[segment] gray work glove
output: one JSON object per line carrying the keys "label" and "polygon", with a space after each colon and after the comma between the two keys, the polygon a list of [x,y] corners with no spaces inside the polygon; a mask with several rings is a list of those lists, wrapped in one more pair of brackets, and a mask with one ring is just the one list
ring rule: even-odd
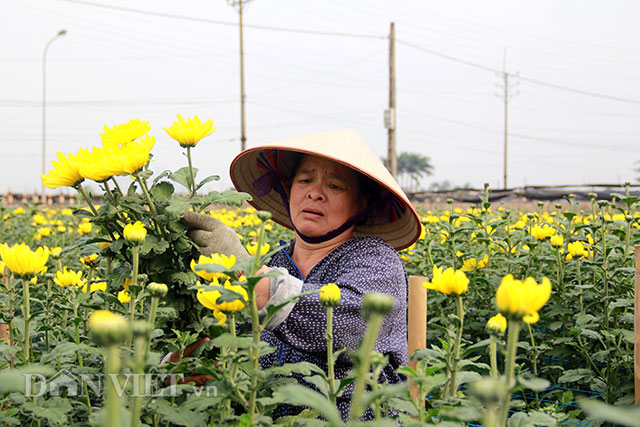
{"label": "gray work glove", "polygon": [[187,234],[200,248],[201,253],[207,257],[214,253],[220,253],[228,256],[233,255],[239,260],[246,258],[250,256],[241,243],[239,237],[233,229],[227,226],[219,220],[208,215],[187,211],[181,221],[184,224],[190,228]]}

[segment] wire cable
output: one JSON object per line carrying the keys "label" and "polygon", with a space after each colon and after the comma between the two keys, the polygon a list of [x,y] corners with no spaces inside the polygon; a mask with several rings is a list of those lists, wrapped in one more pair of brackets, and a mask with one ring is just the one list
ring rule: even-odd
{"label": "wire cable", "polygon": [[[186,16],[148,11],[117,6],[94,3],[81,0],[57,0],[61,1],[95,7],[121,11],[149,15],[172,19],[188,20],[189,21],[214,24],[218,25],[237,26],[238,22],[231,22]],[[264,30],[320,35],[343,37],[378,39],[385,39],[387,36],[338,32],[332,32],[276,27],[243,23],[243,27]]]}

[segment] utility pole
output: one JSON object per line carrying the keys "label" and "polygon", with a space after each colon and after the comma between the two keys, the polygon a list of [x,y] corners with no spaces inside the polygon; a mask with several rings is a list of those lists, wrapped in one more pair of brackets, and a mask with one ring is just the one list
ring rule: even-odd
{"label": "utility pole", "polygon": [[397,164],[396,141],[396,89],[395,66],[395,26],[392,21],[390,25],[389,46],[389,109],[385,111],[384,117],[385,121],[385,126],[388,130],[388,140],[387,167],[393,177],[397,179]]}
{"label": "utility pole", "polygon": [[[42,99],[42,159],[41,172],[43,176],[46,171],[46,95],[46,61],[48,49],[51,44],[60,37],[65,35],[68,32],[64,29],[62,29],[52,38],[46,43],[43,53],[42,68],[42,72],[43,82],[42,86],[43,90]],[[41,189],[41,201],[45,203],[45,188],[43,183]]]}
{"label": "utility pole", "polygon": [[243,43],[243,5],[252,0],[227,0],[228,4],[233,7],[238,6],[239,14],[239,29],[240,51],[240,92],[241,96],[240,100],[241,110],[241,151],[246,150],[246,132],[245,109],[245,100],[246,98],[244,86],[244,66]]}
{"label": "utility pole", "polygon": [[[510,93],[509,80],[510,74],[506,70],[506,49],[505,47],[503,57],[503,71],[501,74],[503,81],[503,88],[504,92],[503,95],[496,95],[503,97],[504,103],[504,146],[503,169],[503,187],[506,191],[508,187],[507,182],[507,152],[508,130],[508,103],[510,98],[518,94],[517,92],[513,93]],[[518,81],[512,84],[512,88],[518,85]],[[512,76],[517,78],[517,73]]]}

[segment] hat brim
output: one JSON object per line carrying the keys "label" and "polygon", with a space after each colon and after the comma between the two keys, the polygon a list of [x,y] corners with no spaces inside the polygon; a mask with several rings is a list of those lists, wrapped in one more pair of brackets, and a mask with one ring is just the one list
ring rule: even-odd
{"label": "hat brim", "polygon": [[[289,229],[293,229],[289,216],[279,193],[274,190],[261,197],[257,195],[253,184],[265,174],[265,170],[258,167],[259,154],[268,150],[315,155],[340,163],[368,177],[393,195],[397,207],[395,221],[371,224],[367,222],[355,226],[353,236],[378,236],[399,251],[408,247],[418,240],[421,232],[421,225],[419,216],[398,184],[381,162],[358,136],[351,130],[341,130],[293,138],[250,148],[239,154],[232,162],[230,168],[230,176],[236,189],[251,194],[252,200],[248,202],[257,209],[271,212],[274,221]],[[291,162],[284,161],[281,172],[286,175],[293,173]]]}

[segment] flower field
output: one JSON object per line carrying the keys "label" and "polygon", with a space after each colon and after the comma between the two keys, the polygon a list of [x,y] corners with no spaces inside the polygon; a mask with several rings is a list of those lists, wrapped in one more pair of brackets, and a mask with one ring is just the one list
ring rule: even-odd
{"label": "flower field", "polygon": [[[34,205],[0,206],[0,309],[3,341],[0,345],[0,422],[4,424],[67,425],[342,425],[335,399],[349,383],[355,384],[349,424],[355,425],[366,410],[373,414],[375,425],[479,424],[488,425],[599,425],[612,418],[609,404],[621,405],[614,422],[634,425],[636,418],[622,407],[633,404],[634,245],[640,243],[638,200],[622,193],[611,202],[594,199],[578,207],[571,196],[553,210],[520,211],[504,206],[491,206],[487,191],[480,206],[420,210],[424,230],[418,243],[400,253],[409,275],[427,276],[428,300],[427,348],[416,351],[417,366],[400,368],[409,382],[385,387],[375,381],[387,360],[372,350],[382,317],[391,308],[385,295],[371,294],[364,299],[368,328],[360,348],[347,353],[356,361],[354,372],[345,380],[335,381],[331,366],[343,350],[328,348],[329,373],[305,362],[260,369],[258,358],[272,350],[259,340],[262,329],[280,307],[271,307],[259,316],[254,291],[262,264],[294,234],[270,220],[270,214],[240,207],[248,195],[234,191],[197,193],[213,176],[199,181],[190,154],[201,139],[213,131],[212,122],[180,119],[166,131],[187,151],[188,166],[154,175],[148,165],[154,141],[145,122],[134,121],[104,131],[103,146],[60,157],[43,181],[50,187],[71,186],[85,201],[74,208],[47,209]],[[189,210],[206,213],[234,229],[252,257],[240,260],[220,254],[201,256],[179,219]],[[318,296],[327,313],[327,342],[332,342],[332,309],[340,303],[340,288],[329,283]],[[104,204],[96,207],[81,182],[93,178],[104,192]],[[298,416],[271,417],[279,404],[309,407]],[[313,388],[300,386],[294,377],[304,377]],[[179,185],[188,196],[176,193]]]}

